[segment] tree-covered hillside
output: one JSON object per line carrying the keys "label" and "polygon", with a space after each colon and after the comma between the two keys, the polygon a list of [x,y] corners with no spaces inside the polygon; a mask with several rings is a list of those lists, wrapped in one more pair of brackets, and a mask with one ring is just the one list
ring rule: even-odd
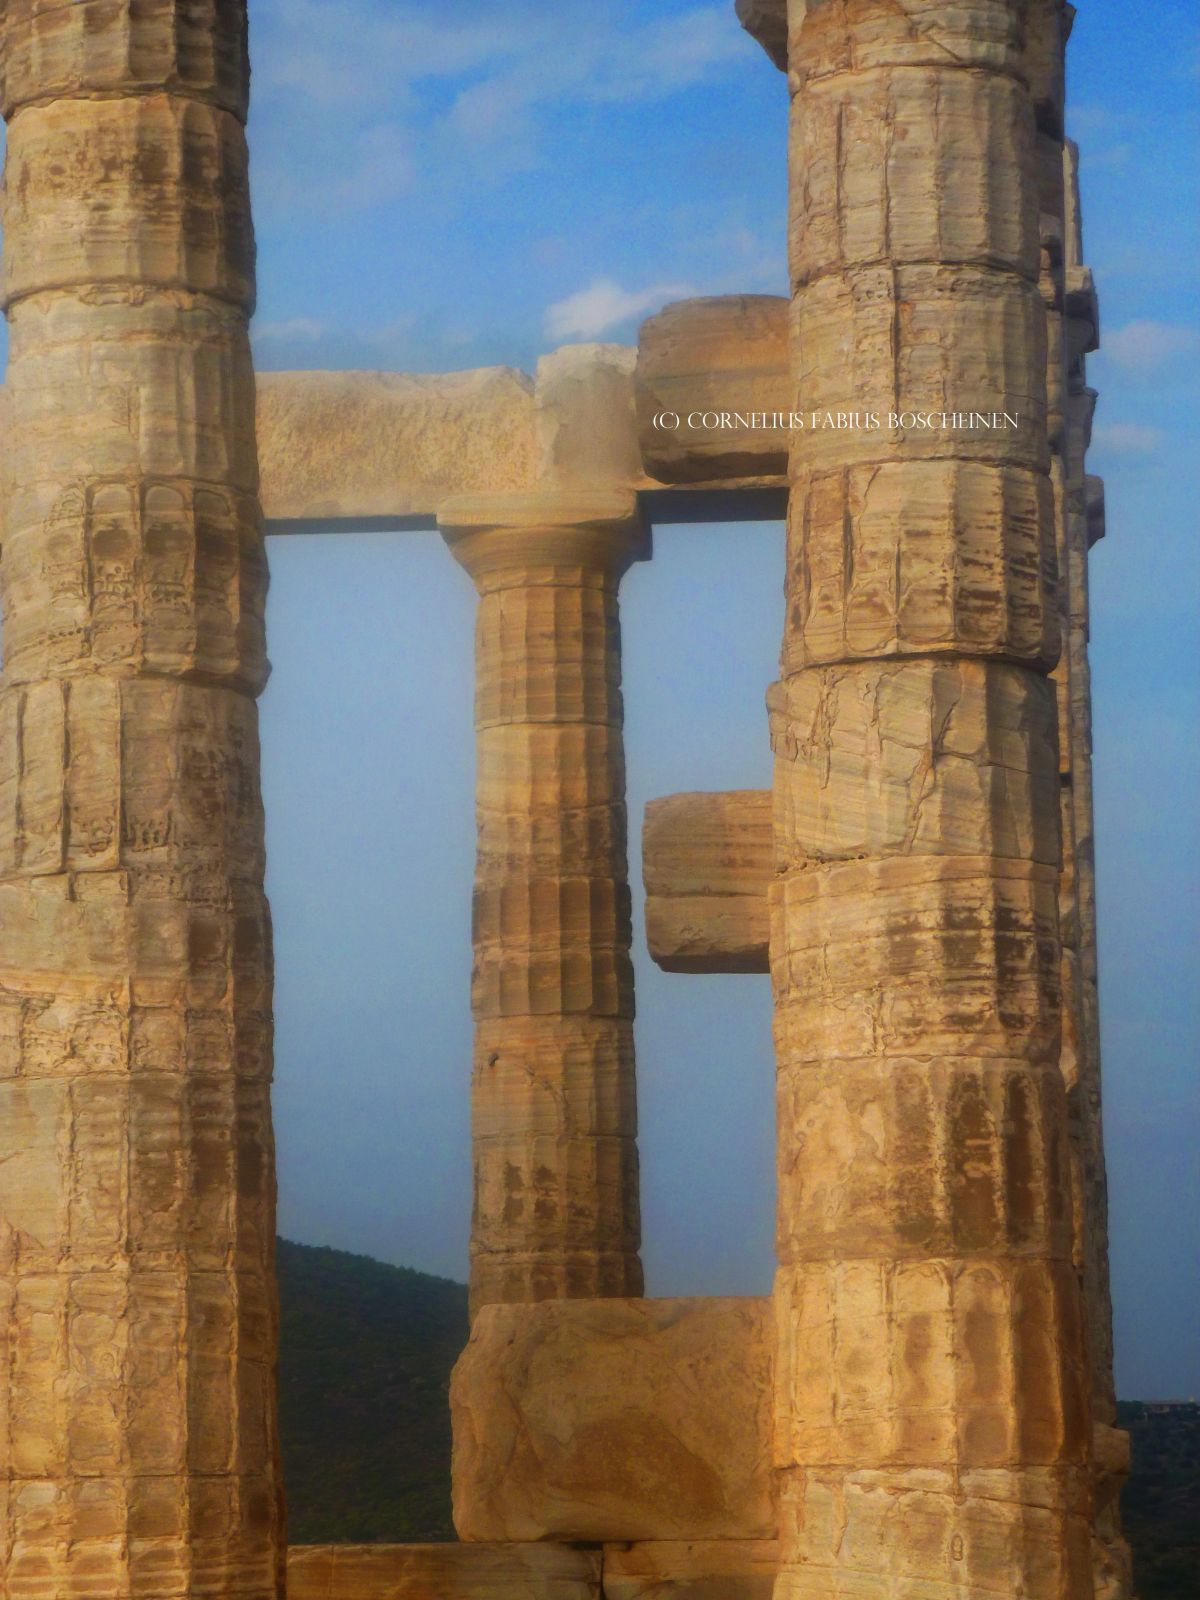
{"label": "tree-covered hillside", "polygon": [[[449,1374],[468,1336],[466,1289],[458,1284],[338,1251],[279,1242],[279,1271],[282,1314],[280,1408],[290,1536],[293,1543],[442,1541],[454,1539],[450,1513]],[[1120,1424],[1132,1432],[1134,1472],[1122,1498],[1126,1531],[1134,1548],[1138,1600],[1195,1600],[1200,1594],[1200,1406],[1157,1407],[1130,1403],[1121,1406]]]}

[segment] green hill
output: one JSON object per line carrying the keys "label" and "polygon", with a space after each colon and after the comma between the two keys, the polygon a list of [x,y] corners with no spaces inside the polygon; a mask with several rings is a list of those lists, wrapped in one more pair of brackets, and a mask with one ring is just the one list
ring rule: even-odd
{"label": "green hill", "polygon": [[1134,1553],[1135,1589],[1139,1600],[1195,1600],[1200,1594],[1200,1406],[1194,1403],[1163,1405],[1124,1402],[1118,1406],[1118,1424],[1131,1432],[1133,1469],[1122,1495],[1123,1526]]}
{"label": "green hill", "polygon": [[[468,1336],[466,1289],[458,1284],[349,1254],[279,1241],[281,1308],[280,1412],[290,1536],[293,1543],[446,1541],[454,1538],[450,1514],[449,1374]],[[1161,1407],[1130,1403],[1121,1405],[1120,1424],[1132,1432],[1134,1469],[1122,1500],[1126,1531],[1134,1550],[1139,1600],[1194,1600],[1200,1589],[1200,1406]]]}
{"label": "green hill", "polygon": [[449,1374],[468,1336],[467,1293],[463,1285],[338,1251],[279,1241],[278,1258],[281,1312],[280,1420],[290,1539],[293,1543],[434,1542],[454,1539],[450,1508]]}

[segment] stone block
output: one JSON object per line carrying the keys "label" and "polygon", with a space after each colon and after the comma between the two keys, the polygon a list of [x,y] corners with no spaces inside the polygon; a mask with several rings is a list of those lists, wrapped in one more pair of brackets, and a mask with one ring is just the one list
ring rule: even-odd
{"label": "stone block", "polygon": [[539,359],[534,390],[537,432],[539,481],[546,487],[607,487],[635,483],[643,476],[638,441],[634,377],[638,353],[634,348],[610,344],[567,345]]}
{"label": "stone block", "polygon": [[[741,424],[793,410],[788,355],[788,301],[774,296],[730,296],[676,302],[643,323],[639,337],[637,373],[637,417],[645,471],[665,484],[733,482],[749,479],[781,480],[786,473],[790,434],[787,427]],[[678,425],[656,429],[654,419],[665,412],[678,419]]]}
{"label": "stone block", "polygon": [[881,263],[954,262],[998,266],[1035,278],[1039,259],[1037,194],[1027,177],[1034,165],[1033,133],[1023,88],[1009,77],[993,76],[978,82],[952,65],[899,68],[859,76],[839,76],[815,83],[792,99],[791,145],[802,157],[805,182],[792,187],[790,260],[794,284],[803,285],[829,273]]}
{"label": "stone block", "polygon": [[537,479],[538,449],[533,384],[527,376],[510,368],[487,368],[467,372],[430,376],[375,372],[299,372],[258,374],[258,433],[264,512],[270,521],[289,523],[359,518],[434,518],[446,498],[467,492],[532,490]]}
{"label": "stone block", "polygon": [[470,1541],[548,1539],[591,1542],[773,1538],[776,1521],[769,1461],[773,1349],[770,1302],[762,1299],[549,1301],[536,1305],[490,1305],[481,1310],[452,1380],[455,1522],[461,1537]]}
{"label": "stone block", "polygon": [[772,1600],[779,1559],[779,1544],[772,1540],[727,1540],[698,1542],[648,1542],[625,1546],[605,1546],[603,1561],[603,1600]]}
{"label": "stone block", "polygon": [[600,1600],[601,1553],[547,1544],[482,1544],[293,1546],[288,1550],[288,1600]]}
{"label": "stone block", "polygon": [[647,803],[643,835],[643,869],[646,892],[646,930],[650,953],[658,965],[667,971],[721,973],[766,972],[769,929],[767,890],[772,871],[772,797],[769,790],[673,795]]}
{"label": "stone block", "polygon": [[852,658],[955,652],[1018,659],[1046,668],[1059,656],[1053,502],[1048,480],[1038,472],[980,461],[904,459],[798,474],[793,483],[788,516],[787,602],[789,627],[784,647],[785,671]]}
{"label": "stone block", "polygon": [[1053,687],[1038,674],[1000,662],[931,657],[907,662],[865,663],[809,670],[772,687],[769,698],[776,765],[776,803],[781,838],[790,842],[780,867],[799,868],[811,862],[898,855],[994,856],[1059,867],[1060,827],[1056,705]]}
{"label": "stone block", "polygon": [[94,102],[84,120],[72,99],[27,108],[14,130],[9,148],[3,290],[9,303],[26,293],[86,283],[138,283],[203,292],[247,306],[253,302],[255,258],[248,183],[246,139],[241,123],[227,111],[189,99],[156,95]]}
{"label": "stone block", "polygon": [[802,470],[833,469],[859,463],[955,456],[1045,471],[1048,455],[1046,420],[1046,315],[1036,281],[974,265],[885,264],[855,267],[816,280],[795,300],[793,316],[795,407],[809,424],[794,436],[795,466]]}

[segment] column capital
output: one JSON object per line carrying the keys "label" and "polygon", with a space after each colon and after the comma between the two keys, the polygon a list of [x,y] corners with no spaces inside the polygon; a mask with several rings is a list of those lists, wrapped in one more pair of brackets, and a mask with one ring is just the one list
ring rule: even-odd
{"label": "column capital", "polygon": [[489,587],[498,575],[532,567],[579,566],[615,579],[634,561],[649,558],[650,534],[635,493],[628,490],[565,490],[463,495],[445,502],[439,510],[439,527],[453,554],[480,587]]}

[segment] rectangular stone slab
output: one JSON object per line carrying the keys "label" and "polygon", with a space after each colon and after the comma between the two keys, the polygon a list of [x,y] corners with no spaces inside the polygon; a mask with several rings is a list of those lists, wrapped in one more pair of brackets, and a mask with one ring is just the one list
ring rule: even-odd
{"label": "rectangular stone slab", "polygon": [[288,1600],[499,1600],[600,1600],[600,1553],[570,1549],[553,1544],[397,1545],[293,1546],[288,1553]]}
{"label": "rectangular stone slab", "polygon": [[742,790],[723,793],[691,793],[668,796],[647,803],[643,832],[643,871],[646,890],[646,934],[651,956],[664,971],[695,973],[768,972],[768,887],[772,874],[772,797],[770,791]]}
{"label": "rectangular stone slab", "polygon": [[[646,321],[640,330],[636,379],[637,418],[646,473],[665,484],[755,480],[783,482],[791,433],[785,427],[726,423],[705,418],[771,416],[793,409],[788,359],[788,300],[767,295],[731,295],[676,302]],[[665,414],[673,419],[665,429],[654,421]]]}
{"label": "rectangular stone slab", "polygon": [[605,1546],[603,1561],[603,1600],[771,1600],[779,1561],[779,1542],[772,1540],[726,1540],[687,1542],[647,1542],[624,1546]]}
{"label": "rectangular stone slab", "polygon": [[451,1387],[455,1526],[467,1541],[538,1540],[601,1542],[774,1537],[777,1526],[771,1466],[771,1401],[774,1340],[769,1299],[595,1300],[485,1306],[475,1321],[469,1345],[454,1370]]}
{"label": "rectangular stone slab", "polygon": [[289,372],[257,374],[257,419],[264,513],[269,522],[281,523],[346,519],[434,517],[441,503],[452,495],[475,491],[502,492],[533,488],[539,451],[532,379],[514,369],[497,367],[442,375],[418,375],[382,372]]}

